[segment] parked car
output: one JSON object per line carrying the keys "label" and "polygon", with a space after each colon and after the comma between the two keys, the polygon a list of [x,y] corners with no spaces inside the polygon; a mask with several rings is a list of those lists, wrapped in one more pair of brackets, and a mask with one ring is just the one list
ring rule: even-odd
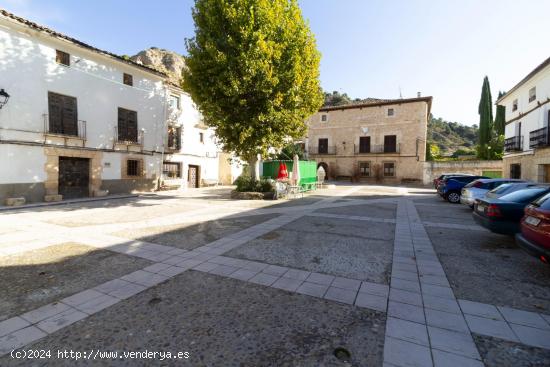
{"label": "parked car", "polygon": [[499,198],[487,198],[479,199],[476,203],[472,214],[476,223],[496,233],[513,235],[520,231],[520,221],[524,214],[524,209],[529,203],[550,192],[550,186],[546,185],[536,185],[504,195]]}
{"label": "parked car", "polygon": [[485,198],[497,198],[510,193],[532,186],[536,186],[537,184],[531,181],[526,181],[524,182],[503,184],[494,189],[491,190],[485,194]]}
{"label": "parked car", "polygon": [[440,183],[447,178],[448,178],[451,176],[457,176],[455,177],[462,176],[471,176],[470,174],[462,173],[446,173],[444,174],[443,174],[433,180],[434,188],[437,189]]}
{"label": "parked car", "polygon": [[533,202],[525,208],[525,214],[521,221],[521,232],[516,234],[516,243],[522,248],[530,254],[538,258],[546,264],[550,264],[550,194],[546,194]]}
{"label": "parked car", "polygon": [[440,196],[441,196],[446,200],[452,203],[459,203],[460,201],[461,191],[464,186],[473,181],[478,179],[483,178],[487,179],[489,177],[479,176],[451,176],[451,177],[444,179],[439,185],[437,189]]}
{"label": "parked car", "polygon": [[499,178],[494,179],[479,179],[469,183],[461,190],[461,194],[460,201],[463,204],[468,206],[473,209],[474,204],[476,199],[479,199],[485,196],[489,191],[498,187],[504,184],[511,183],[517,183],[526,182],[523,180],[515,179]]}

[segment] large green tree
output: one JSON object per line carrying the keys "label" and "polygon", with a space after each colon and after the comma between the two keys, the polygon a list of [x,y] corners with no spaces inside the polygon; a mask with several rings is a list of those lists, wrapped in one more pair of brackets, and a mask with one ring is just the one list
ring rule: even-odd
{"label": "large green tree", "polygon": [[291,140],[303,137],[306,131],[305,120],[322,106],[323,96],[319,80],[320,54],[317,49],[315,39],[301,13],[297,0],[196,0],[193,12],[195,27],[195,37],[186,41],[188,55],[183,73],[183,88],[190,94],[200,110],[207,125],[215,129],[217,137],[227,151],[231,151],[249,162],[252,170],[258,154],[266,156],[270,147],[281,148]]}
{"label": "large green tree", "polygon": [[492,98],[489,81],[486,75],[483,81],[481,96],[478,108],[478,112],[480,117],[479,134],[478,157],[482,159],[490,159],[490,143],[492,139],[493,123]]}

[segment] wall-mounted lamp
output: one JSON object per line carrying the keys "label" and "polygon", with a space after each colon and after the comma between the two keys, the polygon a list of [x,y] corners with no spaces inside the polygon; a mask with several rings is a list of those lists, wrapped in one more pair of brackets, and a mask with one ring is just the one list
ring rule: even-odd
{"label": "wall-mounted lamp", "polygon": [[6,105],[10,97],[10,96],[4,89],[0,89],[0,108],[1,110],[3,106]]}

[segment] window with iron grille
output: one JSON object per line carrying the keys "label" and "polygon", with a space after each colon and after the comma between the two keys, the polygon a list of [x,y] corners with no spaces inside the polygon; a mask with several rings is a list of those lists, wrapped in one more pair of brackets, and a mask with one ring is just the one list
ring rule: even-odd
{"label": "window with iron grille", "polygon": [[136,177],[141,176],[140,171],[140,161],[138,160],[133,160],[129,159],[128,161],[127,159],[127,173],[126,171],[127,176],[129,176]]}
{"label": "window with iron grille", "polygon": [[75,97],[67,96],[48,91],[48,101],[49,121],[48,132],[51,133],[65,135],[78,136],[77,100]]}
{"label": "window with iron grille", "polygon": [[363,177],[369,177],[371,176],[370,169],[370,162],[360,162],[359,165],[360,171],[360,175]]}
{"label": "window with iron grille", "polygon": [[56,62],[63,65],[68,66],[70,66],[70,54],[62,51],[60,50],[56,50]]}
{"label": "window with iron grille", "polygon": [[165,178],[173,179],[174,178],[181,178],[181,163],[173,162],[163,162],[163,174]]}
{"label": "window with iron grille", "polygon": [[534,87],[529,90],[529,102],[532,102],[536,100],[536,87]]}
{"label": "window with iron grille", "polygon": [[510,164],[510,178],[515,179],[520,179],[521,177],[521,164]]}
{"label": "window with iron grille", "polygon": [[124,84],[129,86],[133,86],[133,75],[125,73],[123,73],[123,82]]}
{"label": "window with iron grille", "polygon": [[395,175],[395,163],[391,162],[387,162],[383,164],[383,171],[384,177],[394,177]]}

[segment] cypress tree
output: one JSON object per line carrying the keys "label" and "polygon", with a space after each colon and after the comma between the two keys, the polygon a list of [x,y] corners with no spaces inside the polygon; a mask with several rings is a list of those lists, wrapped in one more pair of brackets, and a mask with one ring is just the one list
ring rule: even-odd
{"label": "cypress tree", "polygon": [[479,133],[479,138],[478,157],[482,159],[489,159],[489,153],[487,147],[492,139],[493,122],[492,103],[492,99],[488,77],[485,76],[483,83],[481,96],[478,109],[478,112],[480,116]]}
{"label": "cypress tree", "polygon": [[[499,105],[497,105],[494,123],[494,129],[497,136],[500,135],[504,135],[505,123],[505,106]],[[498,99],[499,98],[500,99],[505,93],[506,92],[499,91]]]}

